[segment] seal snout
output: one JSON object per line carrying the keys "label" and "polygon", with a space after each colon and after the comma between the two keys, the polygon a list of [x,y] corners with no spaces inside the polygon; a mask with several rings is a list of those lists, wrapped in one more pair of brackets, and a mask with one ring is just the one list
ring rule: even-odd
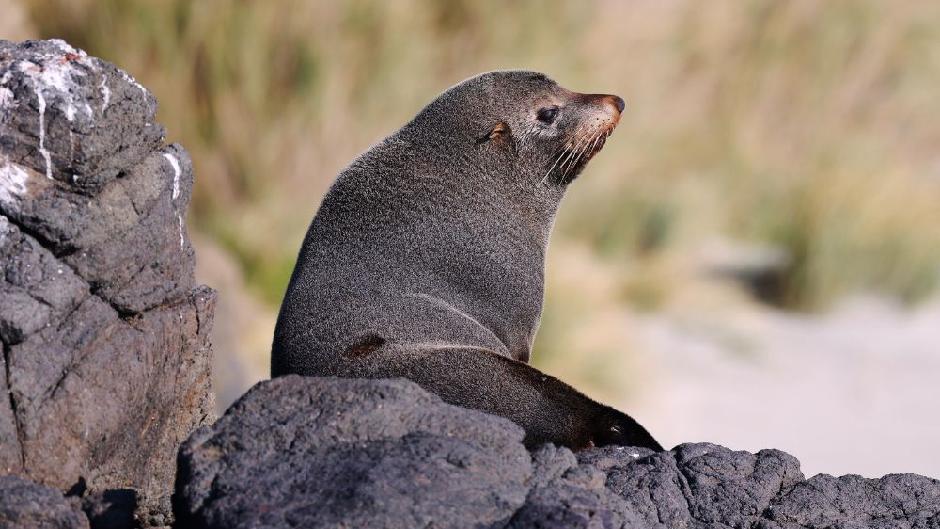
{"label": "seal snout", "polygon": [[559,165],[562,172],[561,183],[570,183],[593,157],[603,148],[607,140],[619,123],[625,104],[624,100],[618,96],[609,94],[587,94],[571,93],[568,103],[577,124],[566,133],[566,141],[560,153],[555,155],[555,165]]}
{"label": "seal snout", "polygon": [[621,97],[614,95],[596,95],[596,101],[608,116],[609,124],[611,130],[618,124],[625,106],[625,102]]}
{"label": "seal snout", "polygon": [[621,97],[614,95],[607,95],[603,97],[605,104],[610,105],[616,108],[618,114],[622,113],[625,107],[625,102]]}
{"label": "seal snout", "polygon": [[625,103],[623,99],[617,95],[605,94],[584,94],[579,96],[575,99],[590,107],[601,109],[605,112],[614,123],[618,122],[621,114],[625,108]]}
{"label": "seal snout", "polygon": [[619,96],[607,94],[588,94],[580,97],[581,102],[585,106],[584,123],[594,136],[598,136],[599,140],[591,146],[588,159],[602,148],[606,139],[613,131],[619,123],[625,104],[624,100]]}

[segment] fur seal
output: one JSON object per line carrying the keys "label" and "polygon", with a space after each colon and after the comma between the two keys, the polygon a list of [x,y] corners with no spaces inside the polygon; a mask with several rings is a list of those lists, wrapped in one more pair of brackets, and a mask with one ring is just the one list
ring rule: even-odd
{"label": "fur seal", "polygon": [[593,401],[566,384],[527,365],[542,310],[544,259],[556,211],[567,187],[602,147],[618,122],[625,103],[618,96],[572,93],[542,74],[523,71],[499,71],[477,75],[446,90],[403,127],[355,159],[334,181],[308,229],[279,314],[272,349],[272,377],[288,374],[373,378],[404,377],[439,395],[446,402],[503,416],[524,427],[527,447],[550,441],[573,448],[618,444],[663,449],[647,431],[626,414]]}

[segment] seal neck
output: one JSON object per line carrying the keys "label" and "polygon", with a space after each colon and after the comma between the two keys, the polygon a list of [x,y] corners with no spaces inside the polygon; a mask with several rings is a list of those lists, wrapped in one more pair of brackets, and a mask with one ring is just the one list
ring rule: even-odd
{"label": "seal neck", "polygon": [[388,138],[384,145],[399,152],[394,157],[383,156],[379,159],[408,160],[405,166],[388,172],[401,181],[387,184],[399,187],[416,200],[427,202],[421,206],[436,210],[439,216],[461,215],[471,221],[484,219],[510,237],[521,242],[530,240],[543,254],[553,227],[556,214],[568,185],[545,183],[539,169],[519,166],[519,158],[508,154],[500,157],[481,157],[468,154],[466,145],[455,145],[448,143],[429,142],[426,135],[413,138],[404,129],[401,134]]}

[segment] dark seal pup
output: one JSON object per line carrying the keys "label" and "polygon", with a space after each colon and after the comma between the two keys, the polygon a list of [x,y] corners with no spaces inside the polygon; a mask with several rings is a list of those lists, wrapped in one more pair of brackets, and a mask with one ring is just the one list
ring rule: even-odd
{"label": "dark seal pup", "polygon": [[619,120],[624,103],[618,96],[571,93],[540,73],[507,71],[481,74],[446,90],[405,126],[357,158],[337,177],[308,230],[279,315],[272,350],[272,376],[291,374],[372,378],[399,377],[409,378],[447,402],[507,417],[525,428],[528,447],[548,441],[574,448],[614,444],[663,449],[642,426],[625,414],[595,402],[564,383],[527,365],[542,309],[544,259],[553,220],[567,186],[601,147]]}

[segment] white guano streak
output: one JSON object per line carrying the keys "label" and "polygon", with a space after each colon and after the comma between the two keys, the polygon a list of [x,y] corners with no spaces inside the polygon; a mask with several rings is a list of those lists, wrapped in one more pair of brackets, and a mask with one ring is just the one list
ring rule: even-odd
{"label": "white guano streak", "polygon": [[111,93],[110,89],[107,85],[108,77],[105,75],[103,75],[99,88],[102,95],[102,99],[101,112],[103,113],[108,106],[110,101]]}
{"label": "white guano streak", "polygon": [[51,154],[45,147],[45,118],[46,102],[43,96],[41,86],[34,80],[34,89],[37,96],[39,112],[39,151],[45,162],[45,174],[47,178],[52,179],[52,167]]}
{"label": "white guano streak", "polygon": [[[163,156],[171,166],[174,172],[174,176],[172,192],[172,200],[174,201],[180,196],[180,190],[181,168],[178,160],[172,153],[164,153]],[[182,213],[178,211],[177,215],[178,219],[179,232],[180,248],[183,249],[185,244],[184,235],[184,231]]]}
{"label": "white guano streak", "polygon": [[172,199],[176,200],[180,193],[180,188],[181,168],[177,159],[172,153],[164,153],[163,155],[168,161],[174,171],[174,179],[173,184]]}
{"label": "white guano streak", "polygon": [[6,241],[8,232],[10,231],[8,218],[4,215],[0,215],[0,248],[4,245]]}
{"label": "white guano streak", "polygon": [[0,203],[9,206],[15,206],[26,192],[26,182],[28,178],[28,173],[24,168],[10,161],[5,157],[0,158]]}

